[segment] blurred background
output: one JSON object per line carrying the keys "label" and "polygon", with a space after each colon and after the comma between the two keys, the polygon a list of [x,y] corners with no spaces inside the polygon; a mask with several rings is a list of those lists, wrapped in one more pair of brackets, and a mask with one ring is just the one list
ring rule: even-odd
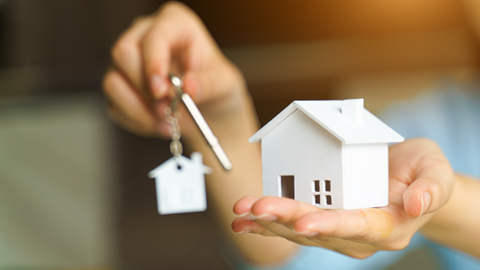
{"label": "blurred background", "polygon": [[[111,123],[105,113],[105,101],[101,93],[101,77],[109,62],[109,50],[115,40],[135,17],[153,12],[163,2],[154,0],[0,0],[0,269],[230,269],[219,251],[218,237],[208,220],[208,213],[158,216],[153,180],[147,178],[147,172],[170,157],[168,142],[137,137],[127,133]],[[223,51],[244,73],[262,124],[269,120],[295,99],[324,99],[365,98],[365,107],[378,115],[392,103],[412,98],[430,91],[447,78],[466,85],[475,79],[479,62],[479,46],[465,16],[465,9],[460,1],[363,0],[321,1],[310,0],[288,1],[253,1],[189,0],[184,2],[200,15]],[[416,250],[388,269],[440,269],[426,250]]]}

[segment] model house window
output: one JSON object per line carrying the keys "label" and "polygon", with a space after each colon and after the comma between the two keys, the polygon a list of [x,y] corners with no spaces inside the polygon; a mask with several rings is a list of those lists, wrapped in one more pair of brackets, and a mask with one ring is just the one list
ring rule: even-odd
{"label": "model house window", "polygon": [[331,195],[327,195],[326,194],[325,199],[327,205],[332,205],[332,200]]}
{"label": "model house window", "polygon": [[313,195],[313,204],[320,205],[321,203],[321,184],[320,180],[313,180],[313,191],[312,189]]}
{"label": "model house window", "polygon": [[332,205],[331,186],[331,180],[313,180],[313,186],[312,190],[313,196],[313,204],[320,205]]}
{"label": "model house window", "polygon": [[331,182],[330,180],[326,180],[324,181],[325,185],[325,190],[326,192],[330,192],[331,190]]}
{"label": "model house window", "polygon": [[318,180],[314,180],[314,191],[316,192],[320,192],[320,181]]}

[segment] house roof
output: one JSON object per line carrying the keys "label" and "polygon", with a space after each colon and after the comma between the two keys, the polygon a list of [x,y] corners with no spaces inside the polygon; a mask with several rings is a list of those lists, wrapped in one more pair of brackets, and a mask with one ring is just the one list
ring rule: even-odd
{"label": "house roof", "polygon": [[155,178],[161,171],[169,169],[173,169],[177,170],[177,165],[186,166],[192,166],[197,167],[202,172],[206,174],[211,174],[213,169],[203,164],[202,160],[203,160],[201,153],[197,152],[193,152],[190,159],[183,156],[176,158],[173,157],[168,160],[149,172],[148,176],[151,178]]}
{"label": "house roof", "polygon": [[349,144],[378,143],[387,143],[402,142],[404,138],[367,110],[363,108],[363,124],[359,125],[355,124],[344,116],[341,111],[342,107],[342,101],[294,101],[279,114],[264,126],[249,139],[249,142],[259,142],[267,134],[289,116],[297,110],[300,110],[343,142]]}

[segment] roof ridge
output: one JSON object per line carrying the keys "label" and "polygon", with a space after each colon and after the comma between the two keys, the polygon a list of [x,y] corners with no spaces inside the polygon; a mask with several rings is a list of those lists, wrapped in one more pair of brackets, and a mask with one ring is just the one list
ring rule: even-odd
{"label": "roof ridge", "polygon": [[265,125],[250,138],[248,142],[259,142],[267,134],[298,109],[324,128],[337,138],[345,143],[387,143],[400,142],[405,139],[374,115],[363,107],[364,117],[364,123],[361,125],[357,125],[348,119],[342,114],[341,110],[342,100],[302,100],[294,101],[281,112]]}

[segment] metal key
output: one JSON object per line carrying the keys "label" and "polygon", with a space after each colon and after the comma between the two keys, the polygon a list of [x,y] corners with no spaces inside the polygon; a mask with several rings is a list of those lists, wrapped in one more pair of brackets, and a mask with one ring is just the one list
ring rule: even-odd
{"label": "metal key", "polygon": [[177,108],[180,97],[190,114],[205,138],[207,142],[211,148],[224,169],[224,170],[229,171],[233,168],[233,166],[230,160],[221,146],[218,139],[214,134],[196,105],[193,100],[188,93],[184,93],[182,89],[183,85],[183,81],[178,77],[174,75],[170,75],[170,79],[174,87],[176,93],[171,105],[173,111]]}

